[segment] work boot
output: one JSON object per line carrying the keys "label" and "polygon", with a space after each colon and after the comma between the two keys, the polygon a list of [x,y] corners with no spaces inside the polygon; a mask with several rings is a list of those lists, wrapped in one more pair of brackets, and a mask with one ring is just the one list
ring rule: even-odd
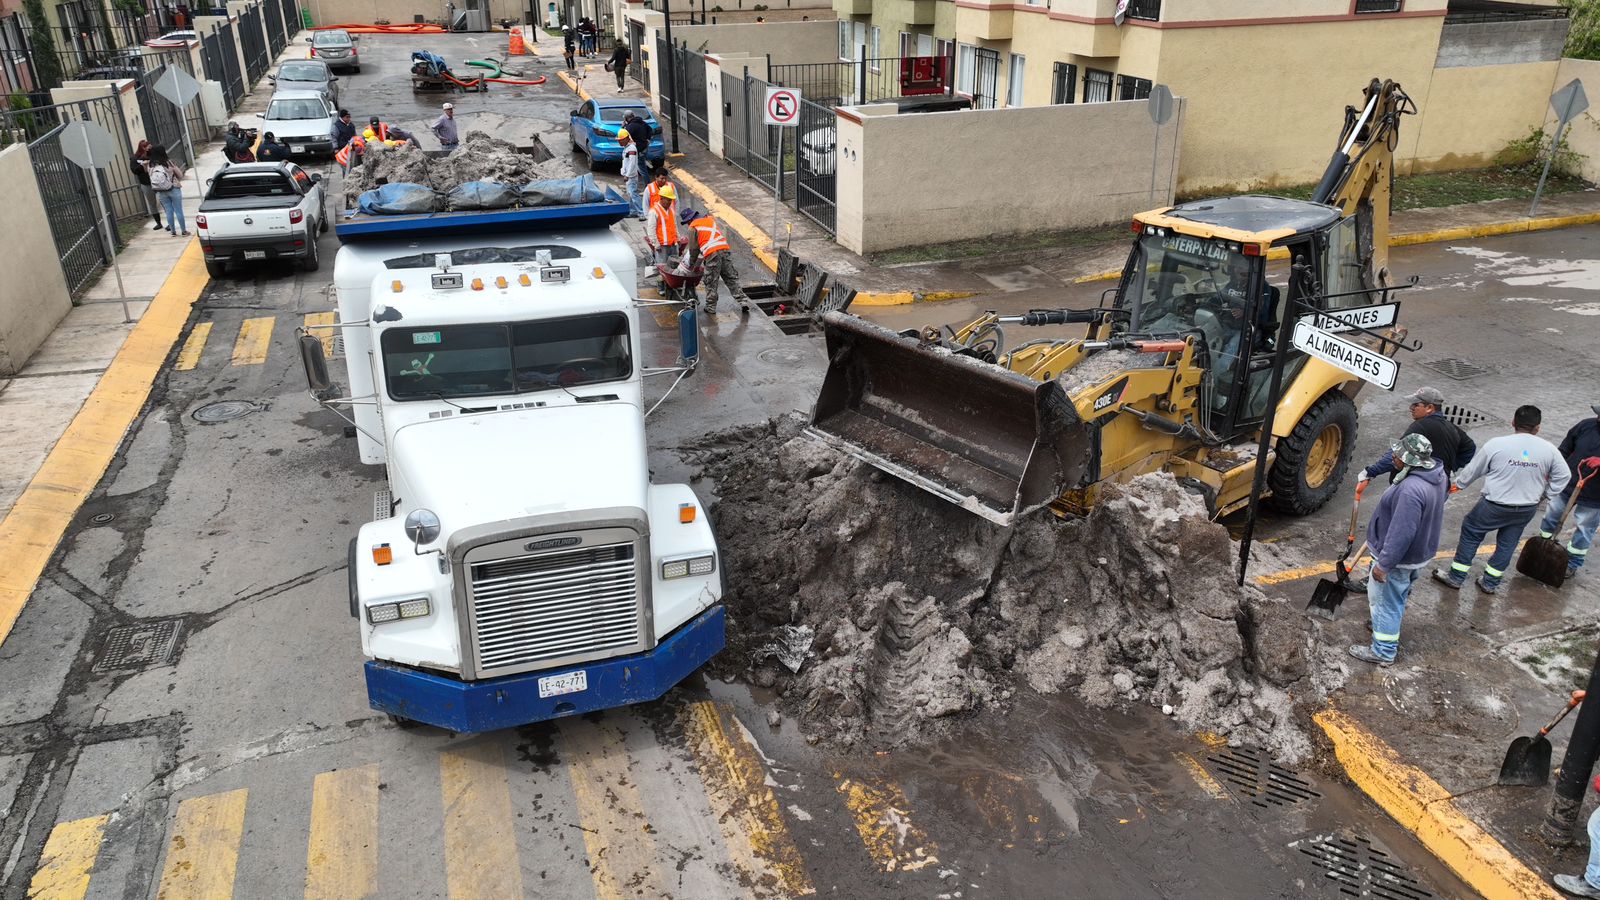
{"label": "work boot", "polygon": [[1565,893],[1584,898],[1600,898],[1600,889],[1593,886],[1581,875],[1556,874],[1552,880],[1556,887]]}
{"label": "work boot", "polygon": [[1476,585],[1482,593],[1492,596],[1498,594],[1499,579],[1494,579],[1487,575],[1482,575],[1476,581]]}
{"label": "work boot", "polygon": [[1435,568],[1432,572],[1433,579],[1443,585],[1452,589],[1459,590],[1464,583],[1464,579],[1458,579],[1444,570]]}
{"label": "work boot", "polygon": [[1387,668],[1393,665],[1394,660],[1386,660],[1376,654],[1369,645],[1359,644],[1348,647],[1348,654],[1355,659],[1374,664],[1382,668]]}
{"label": "work boot", "polygon": [[704,308],[704,314],[708,316],[714,316],[716,313],[716,302],[708,302]]}

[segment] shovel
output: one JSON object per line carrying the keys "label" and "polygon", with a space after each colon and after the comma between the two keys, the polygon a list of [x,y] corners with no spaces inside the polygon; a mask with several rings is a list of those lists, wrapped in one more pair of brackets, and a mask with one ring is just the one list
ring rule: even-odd
{"label": "shovel", "polygon": [[1548,784],[1551,767],[1552,747],[1547,738],[1548,733],[1585,699],[1586,691],[1577,690],[1572,692],[1569,700],[1563,710],[1546,726],[1534,736],[1521,736],[1516,738],[1509,747],[1501,767],[1497,784],[1510,786],[1542,786]]}
{"label": "shovel", "polygon": [[1350,592],[1360,592],[1361,588],[1350,581],[1347,563],[1352,557],[1359,506],[1362,494],[1368,482],[1362,481],[1357,484],[1347,532],[1347,544],[1344,552],[1336,562],[1336,577],[1332,579],[1324,578],[1319,581],[1306,608],[1306,613],[1330,620],[1334,618],[1337,610]]}
{"label": "shovel", "polygon": [[1536,536],[1527,540],[1517,560],[1516,568],[1518,572],[1553,588],[1560,588],[1565,580],[1570,559],[1569,552],[1558,540],[1577,504],[1577,500],[1585,485],[1600,469],[1591,468],[1588,474],[1582,477],[1573,488],[1571,499],[1559,520],[1550,538]]}

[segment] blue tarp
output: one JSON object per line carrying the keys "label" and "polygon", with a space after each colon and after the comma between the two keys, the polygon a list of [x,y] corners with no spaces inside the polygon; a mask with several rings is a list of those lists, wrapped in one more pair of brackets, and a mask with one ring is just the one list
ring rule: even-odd
{"label": "blue tarp", "polygon": [[386,215],[427,213],[438,209],[438,198],[432,189],[423,185],[408,183],[390,183],[362,193],[358,198],[357,204],[360,211],[370,215]]}
{"label": "blue tarp", "polygon": [[526,207],[559,206],[601,202],[607,198],[590,173],[569,179],[549,179],[530,182],[521,189],[521,205]]}
{"label": "blue tarp", "polygon": [[483,210],[506,209],[516,206],[519,198],[518,190],[513,186],[501,183],[488,181],[475,181],[462,184],[449,191],[446,198],[446,209],[453,211],[458,210]]}

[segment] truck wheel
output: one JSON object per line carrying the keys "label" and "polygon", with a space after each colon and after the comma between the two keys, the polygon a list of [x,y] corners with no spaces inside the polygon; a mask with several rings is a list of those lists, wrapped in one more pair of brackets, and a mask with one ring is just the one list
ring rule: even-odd
{"label": "truck wheel", "polygon": [[1357,432],[1357,414],[1353,401],[1341,391],[1333,390],[1323,396],[1308,410],[1289,435],[1276,442],[1277,456],[1267,478],[1272,494],[1268,501],[1275,510],[1302,517],[1320,509],[1333,495],[1341,483],[1350,461]]}
{"label": "truck wheel", "polygon": [[317,242],[314,235],[309,235],[310,239],[308,242],[308,253],[302,260],[302,267],[304,271],[309,272],[317,271],[320,265],[319,251]]}
{"label": "truck wheel", "polygon": [[220,278],[224,276],[226,272],[226,261],[206,259],[205,262],[206,269],[210,278]]}
{"label": "truck wheel", "polygon": [[349,542],[347,557],[347,579],[349,599],[349,609],[351,617],[359,619],[359,607],[357,577],[357,538],[353,537]]}

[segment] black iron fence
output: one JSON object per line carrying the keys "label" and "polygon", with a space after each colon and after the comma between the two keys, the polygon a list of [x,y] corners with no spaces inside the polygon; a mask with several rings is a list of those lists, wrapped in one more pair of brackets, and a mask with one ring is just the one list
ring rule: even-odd
{"label": "black iron fence", "polygon": [[230,112],[237,109],[246,92],[231,22],[224,23],[216,30],[202,39],[202,56],[206,77],[219,83],[222,88],[227,108]]}
{"label": "black iron fence", "polygon": [[1445,24],[1473,24],[1498,23],[1544,19],[1562,19],[1570,17],[1570,9],[1565,5],[1546,6],[1523,3],[1503,2],[1499,0],[1452,0],[1445,17]]}
{"label": "black iron fence", "polygon": [[764,125],[763,110],[768,83],[745,71],[738,74],[722,72],[723,124],[723,158],[744,171],[769,191],[776,190],[780,199],[788,199],[793,193],[791,182],[795,167],[792,129],[781,129]]}
{"label": "black iron fence", "polygon": [[676,112],[680,116],[678,124],[704,143],[709,138],[705,58],[702,54],[689,50],[685,45],[675,49],[675,72],[681,92],[677,96]]}
{"label": "black iron fence", "polygon": [[247,88],[260,80],[265,74],[270,60],[260,6],[252,6],[241,11],[237,23],[237,32],[244,59]]}
{"label": "black iron fence", "polygon": [[811,219],[832,235],[836,230],[837,121],[834,109],[802,99],[795,144],[797,152],[795,199],[796,210]]}
{"label": "black iron fence", "polygon": [[866,103],[907,96],[950,94],[954,89],[954,57],[895,57],[819,63],[776,65],[770,67],[770,76],[775,84],[800,89],[803,98],[828,107]]}
{"label": "black iron fence", "polygon": [[1152,21],[1160,21],[1161,0],[1131,0],[1127,7],[1126,14],[1127,18]]}

